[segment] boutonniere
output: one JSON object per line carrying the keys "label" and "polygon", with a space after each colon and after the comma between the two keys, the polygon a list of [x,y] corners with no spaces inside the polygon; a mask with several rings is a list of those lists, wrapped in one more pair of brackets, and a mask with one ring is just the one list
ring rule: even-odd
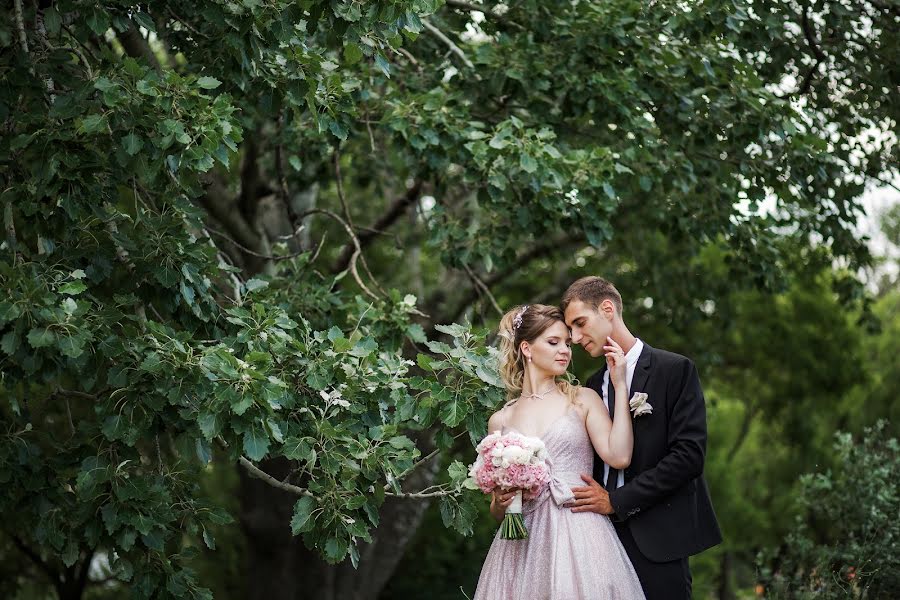
{"label": "boutonniere", "polygon": [[648,393],[635,392],[629,402],[630,409],[635,418],[647,414],[652,414],[652,406],[648,401]]}

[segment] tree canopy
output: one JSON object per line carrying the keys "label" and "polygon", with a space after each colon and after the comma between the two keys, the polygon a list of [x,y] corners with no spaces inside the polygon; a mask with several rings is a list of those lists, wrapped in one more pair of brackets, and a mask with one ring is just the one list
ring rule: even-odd
{"label": "tree canopy", "polygon": [[702,320],[726,318],[715,306],[737,290],[781,290],[800,263],[839,264],[843,270],[829,284],[845,304],[863,295],[854,273],[871,260],[854,228],[862,190],[896,170],[897,75],[898,11],[881,2],[536,2],[471,4],[456,1],[250,0],[151,3],[11,0],[0,30],[1,199],[5,231],[0,261],[0,352],[3,441],[0,445],[0,508],[18,516],[3,531],[64,598],[81,598],[93,556],[107,556],[113,578],[130,582],[135,597],[209,597],[185,562],[199,543],[213,549],[212,528],[232,518],[199,485],[213,458],[238,464],[294,507],[281,524],[331,563],[385,560],[387,576],[397,560],[371,532],[420,499],[439,498],[445,524],[468,533],[481,498],[463,491],[460,461],[438,476],[434,457],[483,434],[487,415],[502,398],[488,338],[474,325],[491,324],[500,303],[537,299],[551,302],[576,271],[587,268],[627,281],[628,309],[684,330]]}

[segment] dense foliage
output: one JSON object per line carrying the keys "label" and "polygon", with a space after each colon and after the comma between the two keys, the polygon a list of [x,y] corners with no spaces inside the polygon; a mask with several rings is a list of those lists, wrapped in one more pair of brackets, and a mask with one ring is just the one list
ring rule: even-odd
{"label": "dense foliage", "polygon": [[778,598],[837,598],[856,597],[887,598],[896,597],[900,591],[900,527],[897,520],[900,509],[900,499],[895,482],[900,474],[900,446],[897,439],[890,436],[885,423],[881,421],[877,426],[865,429],[862,439],[856,440],[849,434],[837,434],[835,442],[835,453],[839,461],[838,469],[806,475],[801,479],[801,501],[805,514],[798,516],[796,526],[777,553],[762,560],[764,578],[770,586],[770,596]]}
{"label": "dense foliage", "polygon": [[[332,563],[389,560],[356,586],[376,595],[409,539],[400,534],[371,537],[393,501],[440,498],[444,524],[469,532],[481,498],[459,490],[464,470],[452,461],[436,476],[433,458],[478,437],[501,396],[484,334],[450,322],[481,320],[497,308],[493,290],[507,304],[540,296],[549,302],[580,269],[604,270],[631,292],[633,311],[682,328],[728,320],[726,297],[754,288],[785,289],[798,261],[846,267],[826,283],[846,303],[861,295],[853,274],[870,259],[853,227],[863,186],[888,174],[899,153],[888,131],[896,121],[897,20],[896,10],[877,2],[783,3],[619,1],[472,5],[428,0],[159,2],[9,1],[0,24],[0,176],[5,238],[0,246],[1,510],[17,517],[4,523],[3,552],[16,557],[8,591],[50,584],[62,598],[80,598],[90,582],[109,577],[128,583],[135,597],[208,597],[186,560],[216,546],[212,532],[236,515],[249,537],[266,537],[248,516],[262,500],[244,500],[240,515],[225,514],[220,496],[204,492],[212,458],[240,467],[290,498],[291,516],[276,524]],[[277,464],[289,464],[284,477],[266,474]],[[109,572],[91,575],[97,557]],[[282,514],[258,505],[270,520]]]}

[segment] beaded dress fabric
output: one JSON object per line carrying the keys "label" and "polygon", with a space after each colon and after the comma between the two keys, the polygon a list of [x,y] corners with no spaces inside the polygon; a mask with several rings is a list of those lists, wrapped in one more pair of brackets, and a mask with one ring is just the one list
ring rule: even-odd
{"label": "beaded dress fabric", "polygon": [[573,407],[551,425],[541,437],[547,448],[551,473],[550,485],[539,497],[523,503],[523,515],[529,534],[525,540],[502,540],[498,531],[483,565],[474,600],[639,600],[645,598],[638,578],[609,518],[592,512],[572,512],[565,504],[573,500],[571,488],[585,485],[579,474],[590,474],[593,469],[594,451],[581,417]]}

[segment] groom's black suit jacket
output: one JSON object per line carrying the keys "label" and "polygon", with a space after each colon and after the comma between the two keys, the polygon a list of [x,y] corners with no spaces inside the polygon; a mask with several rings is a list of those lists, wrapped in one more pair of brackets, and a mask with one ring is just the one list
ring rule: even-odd
{"label": "groom's black suit jacket", "polygon": [[[696,367],[691,360],[681,355],[653,348],[645,343],[636,366],[629,394],[646,392],[653,412],[633,419],[634,446],[631,464],[625,470],[624,486],[610,492],[610,499],[615,512],[611,517],[628,525],[638,547],[647,559],[656,562],[665,562],[685,558],[720,543],[722,538],[703,474],[707,437],[705,404]],[[605,367],[588,379],[586,385],[601,395]],[[594,477],[599,483],[603,481],[603,461],[595,454]]]}

